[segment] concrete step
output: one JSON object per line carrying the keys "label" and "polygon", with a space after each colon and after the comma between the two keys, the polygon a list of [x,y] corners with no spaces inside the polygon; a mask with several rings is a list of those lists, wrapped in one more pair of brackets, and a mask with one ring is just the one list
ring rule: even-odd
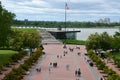
{"label": "concrete step", "polygon": [[48,32],[44,30],[43,31],[39,31],[42,38],[42,44],[61,44],[63,43],[58,40]]}

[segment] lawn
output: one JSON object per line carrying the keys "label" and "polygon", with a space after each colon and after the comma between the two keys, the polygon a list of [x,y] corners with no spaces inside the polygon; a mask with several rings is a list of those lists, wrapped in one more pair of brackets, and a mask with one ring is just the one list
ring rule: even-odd
{"label": "lawn", "polygon": [[34,28],[12,28],[15,29],[25,31],[36,32],[38,30]]}
{"label": "lawn", "polygon": [[18,52],[10,50],[0,50],[0,64],[1,64],[8,61],[11,56],[16,53],[18,53]]}
{"label": "lawn", "polygon": [[81,45],[85,45],[85,42],[87,41],[79,40],[71,40],[67,39],[67,40],[64,39],[60,40],[64,43],[69,44],[74,44]]}
{"label": "lawn", "polygon": [[120,53],[114,53],[113,56],[114,56],[119,59],[120,59]]}

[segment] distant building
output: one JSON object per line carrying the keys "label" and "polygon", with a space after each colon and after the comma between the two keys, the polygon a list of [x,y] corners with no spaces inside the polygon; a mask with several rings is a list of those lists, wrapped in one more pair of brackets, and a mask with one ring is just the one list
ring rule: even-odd
{"label": "distant building", "polygon": [[110,22],[110,18],[106,18],[104,19],[104,23],[105,23],[109,24]]}
{"label": "distant building", "polygon": [[98,22],[99,23],[103,23],[105,21],[103,19],[99,19]]}
{"label": "distant building", "polygon": [[28,22],[28,19],[24,19],[25,22]]}
{"label": "distant building", "polygon": [[96,22],[101,23],[105,23],[109,24],[110,22],[110,18],[103,18],[105,19],[100,19]]}

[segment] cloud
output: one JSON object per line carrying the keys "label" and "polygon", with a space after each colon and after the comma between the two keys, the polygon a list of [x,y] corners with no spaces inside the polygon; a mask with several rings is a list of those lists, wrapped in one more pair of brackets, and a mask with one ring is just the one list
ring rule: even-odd
{"label": "cloud", "polygon": [[68,3],[70,1],[72,3],[99,3],[103,1],[101,0],[69,0]]}
{"label": "cloud", "polygon": [[64,20],[65,6],[65,2],[67,2],[69,7],[70,7],[70,10],[67,10],[67,15],[68,15],[70,20],[76,20],[80,21],[81,18],[79,17],[84,17],[86,20],[88,17],[88,20],[92,18],[96,19],[101,17],[101,18],[107,16],[105,17],[110,17],[114,18],[118,20],[119,20],[119,18],[117,19],[116,16],[120,17],[119,16],[120,12],[120,7],[119,5],[120,1],[118,0],[113,0],[115,1],[111,0],[18,0],[20,1],[16,0],[3,0],[2,3],[6,9],[10,11],[15,13],[17,17],[17,19],[25,19],[23,18],[34,19],[34,21],[36,17],[39,17],[39,20],[51,20],[52,17],[54,21],[55,20],[60,20],[59,18],[63,17],[61,20]]}

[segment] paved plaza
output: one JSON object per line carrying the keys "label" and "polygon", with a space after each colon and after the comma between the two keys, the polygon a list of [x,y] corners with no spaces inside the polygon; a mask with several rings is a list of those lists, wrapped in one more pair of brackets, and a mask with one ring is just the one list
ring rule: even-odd
{"label": "paved plaza", "polygon": [[[42,56],[39,60],[37,64],[34,68],[33,71],[32,69],[29,75],[25,77],[25,80],[98,80],[100,79],[100,75],[96,70],[94,67],[89,66],[88,62],[85,60],[89,58],[83,54],[86,53],[86,50],[84,45],[67,45],[67,48],[63,48],[64,45],[62,44],[46,44],[48,45],[43,45],[44,49],[45,55]],[[80,69],[81,73],[81,75],[80,76],[75,74],[76,69],[77,70]],[[41,71],[39,72],[36,71],[36,68],[41,68]],[[55,67],[54,68],[53,63],[57,63],[57,66]],[[80,49],[75,48],[77,47],[80,47]],[[70,51],[71,48],[74,51]],[[78,56],[78,53],[82,53],[80,54]]]}

